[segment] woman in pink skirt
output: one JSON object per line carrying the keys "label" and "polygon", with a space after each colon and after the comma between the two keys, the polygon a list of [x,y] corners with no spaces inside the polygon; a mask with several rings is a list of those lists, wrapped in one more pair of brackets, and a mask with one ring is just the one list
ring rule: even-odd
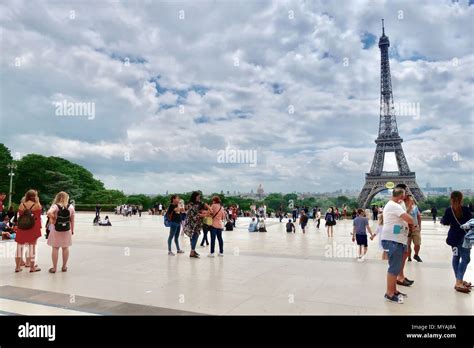
{"label": "woman in pink skirt", "polygon": [[62,248],[62,260],[63,258],[62,272],[67,272],[67,263],[69,256],[69,248],[72,244],[72,236],[74,233],[74,216],[75,212],[73,206],[68,204],[69,202],[69,195],[65,192],[59,192],[56,196],[50,209],[46,212],[50,222],[49,227],[50,231],[47,244],[52,247],[52,257],[53,267],[49,269],[49,273],[56,273],[59,253],[59,248]]}

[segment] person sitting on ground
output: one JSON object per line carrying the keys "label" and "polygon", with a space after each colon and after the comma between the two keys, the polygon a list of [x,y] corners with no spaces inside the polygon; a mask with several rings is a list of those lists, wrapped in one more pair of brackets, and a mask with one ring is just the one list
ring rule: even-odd
{"label": "person sitting on ground", "polygon": [[98,223],[101,226],[112,226],[108,216],[105,216],[104,220],[103,221],[99,220]]}
{"label": "person sitting on ground", "polygon": [[248,230],[250,232],[256,232],[257,230],[257,222],[255,218],[256,217],[252,217],[252,219],[249,225]]}
{"label": "person sitting on ground", "polygon": [[10,225],[10,220],[8,216],[9,215],[5,215],[2,222],[0,222],[0,230],[3,232],[13,232],[12,227]]}
{"label": "person sitting on ground", "polygon": [[5,215],[3,220],[4,221],[0,222],[1,240],[5,240],[14,239],[16,235],[12,226],[10,226],[10,220],[8,215]]}
{"label": "person sitting on ground", "polygon": [[15,235],[9,232],[1,231],[1,240],[9,240],[14,239],[14,236],[11,235]]}
{"label": "person sitting on ground", "polygon": [[291,233],[291,232],[295,233],[295,226],[292,221],[293,220],[289,219],[286,225],[286,232]]}
{"label": "person sitting on ground", "polygon": [[259,219],[258,224],[258,231],[261,232],[267,232],[264,220],[264,218],[260,218],[262,219]]}

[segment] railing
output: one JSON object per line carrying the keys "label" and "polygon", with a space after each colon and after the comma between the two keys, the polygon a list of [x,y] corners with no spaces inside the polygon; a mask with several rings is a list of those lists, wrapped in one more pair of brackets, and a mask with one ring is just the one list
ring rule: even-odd
{"label": "railing", "polygon": [[376,178],[379,177],[385,177],[383,178],[390,177],[413,177],[415,176],[415,172],[402,173],[395,171],[391,171],[389,172],[383,172],[379,175],[372,174],[370,173],[366,173],[366,177]]}

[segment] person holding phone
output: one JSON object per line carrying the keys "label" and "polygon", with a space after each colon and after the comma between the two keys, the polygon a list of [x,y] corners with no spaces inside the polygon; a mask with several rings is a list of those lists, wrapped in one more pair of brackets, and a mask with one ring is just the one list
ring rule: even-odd
{"label": "person holding phone", "polygon": [[202,219],[209,214],[207,211],[208,207],[207,204],[201,202],[201,193],[195,190],[191,195],[190,200],[188,205],[187,216],[185,221],[183,230],[186,235],[190,238],[191,246],[191,251],[189,256],[192,258],[199,258],[199,253],[195,250],[203,223]]}
{"label": "person holding phone", "polygon": [[170,222],[170,230],[168,240],[168,255],[172,256],[176,255],[172,251],[172,245],[173,237],[177,250],[178,254],[184,253],[184,251],[180,249],[179,242],[179,237],[181,225],[181,215],[184,211],[184,206],[179,207],[180,197],[177,195],[172,195],[170,199],[170,204],[166,212],[166,214]]}

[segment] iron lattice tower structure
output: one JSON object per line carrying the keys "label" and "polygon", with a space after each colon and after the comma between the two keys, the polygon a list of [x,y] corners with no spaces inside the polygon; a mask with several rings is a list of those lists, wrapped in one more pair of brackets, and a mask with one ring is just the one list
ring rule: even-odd
{"label": "iron lattice tower structure", "polygon": [[[367,208],[374,196],[378,193],[386,189],[386,182],[392,182],[396,185],[402,183],[406,185],[417,201],[422,200],[424,196],[416,181],[415,172],[411,172],[402,147],[403,139],[399,136],[396,118],[393,98],[388,50],[390,45],[389,38],[385,35],[383,19],[382,20],[382,35],[379,40],[379,46],[381,54],[381,83],[379,131],[377,139],[375,140],[376,148],[371,168],[370,173],[366,173],[365,184],[359,196],[358,202],[360,207]],[[394,152],[396,159],[398,171],[388,172],[383,171],[384,160],[386,152]]]}

